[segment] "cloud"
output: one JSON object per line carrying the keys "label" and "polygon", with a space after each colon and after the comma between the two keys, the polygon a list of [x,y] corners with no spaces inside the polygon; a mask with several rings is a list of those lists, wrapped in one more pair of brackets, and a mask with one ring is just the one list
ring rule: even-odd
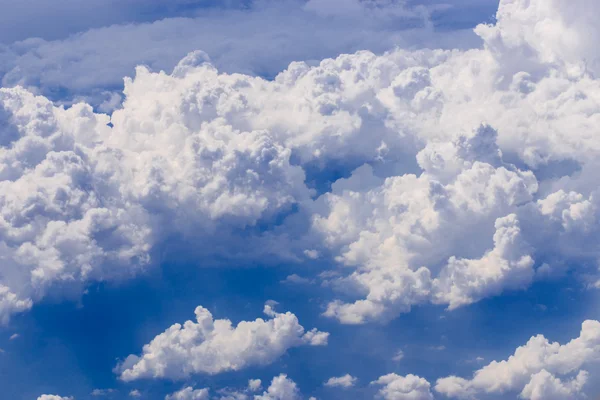
{"label": "cloud", "polygon": [[[0,155],[1,193],[0,200],[0,245],[7,260],[2,275],[0,307],[2,321],[6,322],[10,314],[29,309],[33,301],[42,298],[50,286],[62,283],[75,287],[91,280],[120,279],[134,275],[147,266],[152,246],[161,240],[154,227],[184,224],[170,233],[161,228],[162,238],[174,233],[185,235],[201,226],[208,235],[220,225],[226,230],[241,229],[274,217],[309,195],[301,168],[290,164],[290,151],[277,143],[264,131],[241,132],[215,124],[184,128],[196,118],[177,122],[169,117],[167,102],[156,106],[165,108],[167,125],[148,126],[144,99],[150,91],[131,82],[130,106],[112,116],[113,129],[108,126],[109,117],[92,113],[90,107],[82,104],[66,110],[55,107],[47,100],[20,89],[0,89],[0,104],[8,142]],[[184,60],[176,73],[181,74],[190,58]],[[160,135],[171,144],[164,147]],[[160,222],[163,216],[168,218],[169,224]],[[175,212],[167,217],[166,210]],[[146,73],[140,69],[140,79]],[[205,72],[214,71],[210,66]]]}
{"label": "cloud", "polygon": [[32,306],[32,301],[29,299],[22,300],[18,298],[16,294],[12,293],[9,288],[3,285],[0,285],[0,323],[7,324],[11,315],[17,313],[29,310]]}
{"label": "cloud", "polygon": [[516,54],[523,55],[528,62],[557,64],[572,68],[588,68],[595,73],[600,72],[600,54],[593,42],[592,38],[600,36],[600,30],[591,16],[583,11],[594,5],[593,0],[577,0],[574,6],[581,10],[576,12],[569,11],[571,3],[561,0],[553,0],[546,2],[539,0],[532,1],[524,0],[501,0],[495,25],[479,25],[476,32],[483,37],[492,52],[501,58],[503,62],[510,63],[507,59],[510,53],[513,58]]}
{"label": "cloud", "polygon": [[152,340],[149,344],[145,345],[141,356],[131,355],[115,369],[123,381],[130,381],[143,378],[153,378],[182,379],[194,374],[216,374],[228,371],[236,371],[250,366],[270,364],[291,348],[301,346],[322,346],[327,344],[328,333],[320,332],[315,329],[307,331],[300,325],[296,316],[289,312],[284,314],[276,312],[267,304],[264,311],[270,319],[264,320],[259,318],[254,321],[243,321],[234,327],[229,319],[214,320],[211,313],[203,307],[197,307],[195,311],[197,322],[187,321],[184,325],[176,324]]}
{"label": "cloud", "polygon": [[40,396],[39,396],[37,400],[74,400],[74,398],[72,397],[63,397],[56,395],[51,395],[45,394]]}
{"label": "cloud", "polygon": [[97,397],[104,396],[109,396],[114,393],[116,393],[116,389],[112,389],[108,388],[110,389],[95,389],[91,392],[91,396]]}
{"label": "cloud", "polygon": [[[126,23],[151,21],[158,18],[172,17],[191,12],[190,8],[195,9],[201,9],[210,5],[206,0],[149,0],[145,1],[135,0],[91,0],[82,4],[76,0],[64,0],[51,6],[43,0],[26,0],[16,3],[10,0],[0,0],[0,6],[3,10],[0,20],[0,42],[7,43],[31,37],[42,37],[48,39],[56,39],[77,32],[109,25]],[[56,24],[47,24],[48,20],[56,21]],[[223,4],[237,2],[226,0]]]}
{"label": "cloud", "polygon": [[[573,68],[574,60],[594,60],[596,50],[586,45],[566,50],[548,43],[552,58],[530,48],[522,64],[512,65],[505,46],[528,46],[541,40],[532,26],[544,26],[546,20],[567,35],[584,32],[586,17],[566,9],[562,1],[536,2],[500,2],[497,24],[478,28],[484,46],[468,50],[392,50],[382,55],[361,51],[314,63],[294,62],[271,81],[250,75],[221,73],[201,50],[187,55],[169,74],[139,67],[134,78],[126,78],[123,107],[110,116],[94,113],[91,106],[82,103],[66,109],[21,88],[0,89],[0,247],[5,258],[0,277],[0,320],[6,323],[11,315],[27,310],[53,292],[75,299],[90,282],[128,279],[146,271],[165,242],[176,237],[183,253],[208,265],[213,259],[309,262],[316,257],[345,266],[342,272],[325,271],[326,283],[337,292],[324,314],[346,323],[384,322],[420,304],[433,303],[455,308],[512,290],[519,290],[572,264],[584,273],[585,263],[598,260],[598,181],[595,167],[600,145],[596,134],[600,113],[596,94],[600,87],[593,68]],[[381,13],[378,3],[368,13]],[[563,23],[571,19],[584,25]]]}
{"label": "cloud", "polygon": [[378,397],[385,400],[433,400],[434,398],[430,390],[430,383],[423,378],[410,374],[406,376],[401,376],[393,373],[381,377],[370,384],[383,386],[378,393]]}
{"label": "cloud", "polygon": [[165,400],[209,400],[209,390],[205,388],[203,389],[195,389],[192,387],[186,387],[165,397]]}
{"label": "cloud", "polygon": [[[137,65],[146,65],[156,71],[162,70],[169,71],[189,52],[200,49],[208,53],[218,68],[227,72],[238,72],[273,77],[293,61],[319,60],[365,49],[382,52],[397,46],[405,46],[434,42],[430,39],[435,36],[437,46],[455,47],[469,41],[463,37],[476,37],[469,31],[456,34],[457,40],[449,39],[453,33],[435,34],[427,20],[429,16],[425,7],[406,7],[402,1],[381,2],[380,7],[367,7],[368,1],[348,1],[356,6],[354,13],[324,15],[318,11],[325,7],[337,11],[348,8],[322,1],[308,3],[298,0],[245,2],[246,6],[221,9],[208,7],[197,13],[168,12],[153,21],[151,12],[144,15],[143,9],[153,7],[136,0],[129,0],[119,7],[86,7],[79,9],[79,13],[86,14],[99,9],[113,12],[96,12],[98,19],[108,21],[89,24],[94,28],[59,39],[49,40],[31,38],[0,48],[0,75],[3,86],[21,85],[37,89],[40,93],[57,100],[71,102],[83,97],[105,110],[112,110],[119,102],[114,90],[122,86],[122,76],[131,76]],[[119,16],[119,9],[127,14]],[[128,18],[134,23],[126,23]]]}
{"label": "cloud", "polygon": [[[343,188],[324,195],[316,204],[325,212],[318,210],[313,219],[313,230],[323,237],[325,243],[341,252],[337,259],[346,265],[358,267],[356,272],[339,280],[339,285],[352,285],[368,296],[351,304],[335,301],[328,306],[324,315],[337,318],[344,323],[362,323],[374,319],[388,319],[402,312],[408,312],[413,305],[429,301],[449,305],[453,308],[497,294],[506,289],[527,287],[533,276],[533,259],[528,253],[528,246],[521,236],[517,216],[508,213],[516,211],[519,204],[532,201],[538,185],[533,173],[504,164],[495,143],[496,132],[487,126],[481,126],[470,136],[459,136],[447,144],[429,143],[416,157],[424,171],[420,176],[406,175],[387,178],[381,185],[369,190]],[[478,246],[487,246],[481,240],[491,221],[495,221],[494,250],[476,250]],[[450,255],[454,251],[481,251],[486,253],[479,260],[463,260]]]}
{"label": "cloud", "polygon": [[530,381],[522,391],[520,396],[525,399],[538,400],[546,399],[551,400],[557,400],[567,398],[586,398],[579,395],[588,378],[588,371],[581,371],[571,380],[566,383],[555,377],[545,369],[533,375]]}
{"label": "cloud", "polygon": [[252,391],[253,392],[260,390],[262,386],[262,381],[259,379],[250,379],[248,382],[248,390]]}
{"label": "cloud", "polygon": [[598,363],[599,358],[600,340],[600,321],[587,320],[582,325],[580,336],[563,345],[556,342],[551,342],[542,335],[534,336],[523,346],[516,349],[515,353],[506,360],[493,362],[475,372],[472,379],[466,379],[454,376],[438,379],[434,390],[449,397],[463,399],[476,398],[484,394],[496,394],[519,393],[522,398],[531,399],[577,398],[583,395],[583,389],[589,373],[581,368]]}
{"label": "cloud", "polygon": [[325,386],[330,387],[336,387],[349,388],[354,386],[357,380],[357,378],[352,376],[348,374],[345,375],[340,377],[333,377],[328,379],[324,384]]}
{"label": "cloud", "polygon": [[398,350],[392,358],[392,360],[397,362],[401,361],[404,357],[405,356],[403,351],[402,350]]}
{"label": "cloud", "polygon": [[288,378],[285,374],[281,374],[273,379],[270,385],[266,391],[262,395],[258,395],[254,396],[254,400],[298,400],[301,398],[299,390],[295,382]]}
{"label": "cloud", "polygon": [[533,267],[534,261],[527,252],[527,245],[522,242],[521,233],[516,215],[512,214],[496,220],[496,232],[494,236],[494,249],[487,252],[481,259],[473,260],[458,259],[451,257],[447,266],[442,269],[440,277],[434,280],[435,292],[435,301],[444,304],[449,304],[449,309],[454,309],[463,305],[472,303],[486,297],[499,294],[504,290],[525,288],[532,282],[534,273]]}

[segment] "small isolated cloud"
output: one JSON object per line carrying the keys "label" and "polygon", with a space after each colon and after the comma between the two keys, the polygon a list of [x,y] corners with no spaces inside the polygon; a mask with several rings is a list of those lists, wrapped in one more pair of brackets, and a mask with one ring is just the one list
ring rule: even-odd
{"label": "small isolated cloud", "polygon": [[273,379],[267,390],[261,395],[255,395],[253,400],[300,400],[301,396],[300,392],[295,382],[288,378],[284,373]]}
{"label": "small isolated cloud", "polygon": [[354,386],[357,381],[357,378],[350,375],[351,374],[346,374],[346,375],[339,377],[333,377],[328,379],[324,384],[325,386],[330,387],[336,387],[349,388]]}
{"label": "small isolated cloud", "polygon": [[11,339],[11,341],[16,339],[20,337],[21,336],[17,333],[13,334],[12,334],[9,339],[10,341]]}
{"label": "small isolated cloud", "polygon": [[293,313],[277,313],[268,303],[263,311],[270,319],[264,320],[260,317],[254,321],[242,321],[234,327],[229,319],[215,320],[210,312],[202,307],[195,308],[196,322],[188,321],[183,324],[175,324],[144,346],[141,356],[131,355],[115,369],[123,381],[131,381],[142,378],[157,378],[182,379],[194,374],[216,374],[228,371],[236,371],[254,365],[270,364],[291,348],[301,346],[319,346],[326,345],[329,334],[315,329],[306,332]]}
{"label": "small isolated cloud", "polygon": [[589,320],[583,323],[580,336],[563,345],[549,341],[542,335],[533,336],[525,345],[520,347],[506,360],[493,362],[476,371],[471,379],[454,376],[438,379],[434,390],[451,398],[466,399],[475,398],[484,394],[495,394],[516,393],[522,398],[530,400],[551,400],[584,398],[585,394],[583,390],[589,375],[584,367],[598,364],[600,357],[600,322]]}
{"label": "small isolated cloud", "polygon": [[310,279],[302,277],[296,274],[292,274],[288,276],[287,276],[285,280],[282,281],[282,283],[299,284],[309,284],[313,282]]}
{"label": "small isolated cloud", "polygon": [[209,391],[207,388],[199,389],[195,389],[192,387],[186,387],[165,397],[165,400],[209,400]]}
{"label": "small isolated cloud", "polygon": [[107,396],[116,393],[116,390],[114,389],[108,388],[110,389],[94,389],[91,393],[92,396],[98,397],[103,396]]}
{"label": "small isolated cloud", "polygon": [[423,378],[410,374],[406,376],[401,376],[393,373],[381,377],[377,380],[370,383],[373,385],[382,386],[378,393],[378,398],[385,400],[433,400],[434,398],[430,390],[430,383]]}
{"label": "small isolated cloud", "polygon": [[140,391],[136,389],[129,391],[129,396],[135,398],[140,398],[142,395]]}
{"label": "small isolated cloud", "polygon": [[401,361],[404,357],[404,352],[402,350],[398,350],[394,356],[393,356],[392,360],[395,361]]}
{"label": "small isolated cloud", "polygon": [[74,397],[64,397],[56,395],[51,395],[46,394],[39,396],[37,400],[75,400]]}
{"label": "small isolated cloud", "polygon": [[250,379],[248,382],[248,390],[252,392],[255,392],[261,389],[262,385],[262,381],[259,379]]}

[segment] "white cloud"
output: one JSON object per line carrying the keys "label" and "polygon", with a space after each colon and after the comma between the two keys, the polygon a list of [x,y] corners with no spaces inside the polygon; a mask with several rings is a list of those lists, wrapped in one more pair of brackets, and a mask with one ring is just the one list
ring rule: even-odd
{"label": "white cloud", "polygon": [[410,374],[406,376],[401,376],[393,373],[381,377],[370,384],[383,386],[378,393],[378,397],[385,400],[433,400],[434,398],[430,390],[430,383],[423,378]]}
{"label": "white cloud", "polygon": [[[380,52],[396,47],[427,43],[438,46],[455,47],[474,42],[475,35],[469,31],[454,33],[448,30],[441,34],[434,34],[426,8],[402,7],[403,1],[382,2],[380,7],[364,7],[373,2],[351,1],[359,12],[331,15],[316,12],[310,4],[318,3],[322,9],[328,2],[312,2],[307,5],[301,0],[256,1],[245,7],[189,13],[185,17],[169,18],[165,15],[155,21],[129,24],[113,12],[115,23],[93,29],[55,40],[30,39],[7,45],[4,50],[0,46],[0,76],[3,86],[22,85],[39,89],[43,95],[56,96],[57,92],[72,99],[82,96],[92,99],[97,105],[105,102],[107,107],[115,93],[114,89],[122,86],[122,77],[131,75],[137,65],[144,64],[155,70],[170,71],[188,52],[199,49],[211,55],[217,67],[225,71],[274,76],[291,62],[318,60],[364,49]],[[130,7],[130,16],[144,15],[145,1]],[[99,21],[105,13],[96,11]],[[79,8],[79,13],[86,13],[86,8]],[[101,7],[114,10],[118,7]]]}
{"label": "white cloud", "polygon": [[259,379],[250,379],[248,382],[248,390],[252,391],[253,392],[260,390],[262,386],[262,381]]}
{"label": "white cloud", "polygon": [[300,392],[295,382],[288,378],[285,374],[282,374],[277,377],[273,378],[272,382],[266,391],[262,395],[258,395],[254,396],[254,400],[301,400]]}
{"label": "white cloud", "polygon": [[272,319],[264,320],[259,318],[254,321],[243,321],[234,327],[229,319],[214,320],[211,313],[203,307],[197,307],[195,311],[197,322],[188,321],[184,324],[175,324],[163,333],[154,338],[149,344],[145,345],[141,356],[131,355],[121,364],[116,369],[123,381],[131,381],[142,378],[157,378],[180,379],[196,374],[216,374],[228,371],[236,371],[254,365],[270,364],[291,348],[301,346],[321,346],[327,344],[328,333],[320,332],[315,329],[307,331],[300,325],[296,316],[289,312],[284,314],[276,312],[267,304],[264,313]]}
{"label": "white cloud", "polygon": [[333,377],[328,379],[324,384],[325,386],[332,387],[336,387],[349,388],[354,386],[357,381],[357,378],[350,375],[351,374],[346,374],[346,375],[339,377]]}
{"label": "white cloud", "polygon": [[397,362],[402,360],[404,357],[404,352],[402,350],[398,350],[393,357],[392,360]]}
{"label": "white cloud", "polygon": [[[0,320],[5,323],[13,313],[26,311],[50,292],[76,297],[89,282],[129,278],[143,271],[151,261],[149,255],[171,237],[181,238],[190,254],[208,262],[215,255],[244,259],[282,259],[299,262],[331,258],[346,267],[337,279],[329,270],[327,284],[343,293],[326,308],[326,314],[347,323],[386,321],[418,304],[434,302],[453,308],[523,287],[575,260],[595,261],[600,258],[597,160],[600,147],[596,132],[600,122],[599,81],[594,74],[595,47],[589,45],[569,46],[539,36],[539,29],[559,30],[566,37],[598,33],[586,16],[558,1],[501,1],[497,25],[477,28],[485,46],[470,50],[394,50],[382,55],[364,51],[314,63],[293,63],[272,81],[246,75],[218,72],[201,51],[188,55],[169,75],[138,67],[135,79],[126,79],[124,108],[109,116],[94,113],[83,103],[66,110],[20,88],[0,90],[0,247],[5,260],[0,275]],[[324,172],[332,165],[354,174],[332,184],[330,192]],[[75,44],[88,40],[82,35],[69,39],[72,50],[85,55]],[[80,75],[67,70],[70,82],[85,88],[91,84],[72,78]],[[168,21],[139,29],[163,29],[171,33]],[[505,56],[516,48],[525,49],[526,58]],[[63,46],[54,42],[46,52],[61,55]],[[77,60],[96,64],[93,57],[78,56]],[[588,70],[573,66],[587,60]],[[311,185],[320,189],[317,199]],[[110,56],[101,61],[115,64]],[[378,6],[367,12],[380,13]]]}
{"label": "white cloud", "polygon": [[287,276],[285,280],[282,280],[282,283],[297,284],[310,284],[312,281],[310,279],[302,277],[296,274],[292,274],[288,276]]}
{"label": "white cloud", "polygon": [[528,399],[543,399],[574,398],[581,395],[583,387],[586,382],[588,374],[581,368],[588,365],[597,364],[600,359],[600,322],[590,320],[583,322],[580,336],[563,345],[556,342],[551,342],[542,335],[532,337],[527,344],[516,349],[515,353],[507,359],[499,362],[494,361],[475,372],[472,379],[466,379],[454,376],[438,379],[435,390],[449,397],[464,399],[472,399],[484,394],[496,394],[521,393],[521,397]]}
{"label": "white cloud", "polygon": [[[503,163],[495,142],[496,132],[483,125],[470,136],[462,135],[445,144],[431,143],[416,156],[424,171],[420,176],[406,175],[387,178],[381,185],[369,190],[336,188],[317,201],[317,212],[313,218],[313,229],[331,247],[340,251],[339,261],[349,266],[357,266],[356,272],[339,280],[338,284],[356,287],[358,293],[367,293],[366,298],[349,304],[337,301],[330,304],[325,314],[346,323],[361,323],[374,319],[386,319],[410,310],[412,305],[430,301],[449,305],[453,308],[499,293],[503,290],[526,287],[533,278],[533,260],[521,235],[517,217],[511,214],[522,203],[530,202],[539,185],[531,171],[522,171]],[[495,220],[494,249],[487,251],[489,226]],[[454,251],[469,254],[485,253],[480,259],[468,260],[453,256]]]}
{"label": "white cloud", "polygon": [[37,400],[74,400],[74,398],[72,397],[63,397],[56,395],[51,395],[45,394],[40,396],[39,396]]}
{"label": "white cloud", "polygon": [[496,232],[494,236],[494,249],[487,252],[481,259],[473,260],[458,259],[451,257],[447,265],[442,270],[439,278],[434,279],[435,301],[444,304],[449,304],[449,309],[454,309],[463,305],[472,303],[488,296],[500,294],[503,290],[525,288],[532,282],[534,273],[533,267],[534,261],[528,253],[528,246],[522,242],[521,233],[516,215],[512,214],[496,220]]}
{"label": "white cloud", "polygon": [[140,398],[142,395],[140,391],[136,389],[129,391],[129,396],[132,397],[136,398]]}
{"label": "white cloud", "polygon": [[560,380],[547,371],[543,370],[531,376],[532,377],[530,381],[521,392],[520,397],[533,400],[559,400],[567,398],[573,399],[578,398],[586,398],[581,393],[583,387],[588,379],[588,375],[587,371],[581,371],[571,380],[565,383]]}
{"label": "white cloud", "polygon": [[600,36],[600,31],[592,16],[586,10],[592,9],[596,3],[592,0],[578,0],[574,3],[561,0],[501,0],[497,17],[497,21],[493,26],[481,25],[477,28],[477,33],[482,36],[493,53],[502,58],[502,62],[510,62],[506,59],[517,54],[525,57],[529,61],[556,64],[566,64],[566,68],[587,68],[596,73],[600,71],[600,53],[594,43],[593,38]]}
{"label": "white cloud", "polygon": [[201,389],[195,389],[192,387],[186,387],[182,389],[165,397],[165,400],[209,400],[209,390],[205,388]]}
{"label": "white cloud", "polygon": [[111,388],[107,389],[94,389],[91,393],[92,396],[97,397],[104,396],[108,396],[116,392],[116,390],[114,389],[109,389]]}

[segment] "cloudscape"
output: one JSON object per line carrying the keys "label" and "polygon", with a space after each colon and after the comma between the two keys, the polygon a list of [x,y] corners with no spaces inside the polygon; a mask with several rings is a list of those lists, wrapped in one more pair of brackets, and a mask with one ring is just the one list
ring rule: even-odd
{"label": "cloudscape", "polygon": [[329,400],[344,399],[425,400],[592,399],[600,396],[600,119],[600,10],[596,0],[92,0],[88,1],[0,0],[0,400]]}

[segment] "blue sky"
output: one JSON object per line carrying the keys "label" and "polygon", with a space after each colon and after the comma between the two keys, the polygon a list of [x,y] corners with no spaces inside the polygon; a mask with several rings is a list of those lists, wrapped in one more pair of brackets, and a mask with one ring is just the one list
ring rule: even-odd
{"label": "blue sky", "polygon": [[[119,1],[58,2],[0,0],[0,323],[0,398],[14,400],[147,399],[151,400],[444,399],[576,399],[597,396],[600,353],[599,182],[595,172],[600,148],[600,58],[594,0],[451,0]],[[346,374],[347,385],[325,384]],[[261,379],[260,389],[248,387],[250,379]]]}

